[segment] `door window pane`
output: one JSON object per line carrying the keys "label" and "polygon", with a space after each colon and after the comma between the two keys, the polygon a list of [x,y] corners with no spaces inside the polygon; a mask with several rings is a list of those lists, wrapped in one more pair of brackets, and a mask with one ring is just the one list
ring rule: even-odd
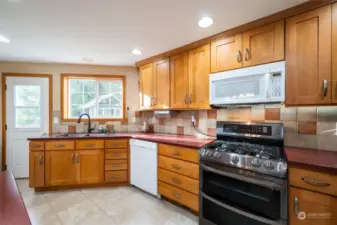
{"label": "door window pane", "polygon": [[41,127],[41,123],[40,119],[41,115],[41,111],[39,107],[37,108],[15,108],[15,128],[39,128]]}
{"label": "door window pane", "polygon": [[39,106],[40,104],[41,97],[40,94],[41,90],[40,86],[26,85],[17,85],[14,90],[15,92],[15,106]]}

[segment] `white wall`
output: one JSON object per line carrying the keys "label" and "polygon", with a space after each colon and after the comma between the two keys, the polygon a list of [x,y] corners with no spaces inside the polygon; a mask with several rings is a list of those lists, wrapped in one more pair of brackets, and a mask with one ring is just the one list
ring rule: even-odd
{"label": "white wall", "polygon": [[[114,75],[126,75],[126,105],[130,108],[130,112],[134,113],[135,110],[139,109],[138,92],[139,86],[138,84],[139,78],[137,69],[133,67],[100,66],[87,65],[73,64],[65,64],[43,63],[30,63],[8,62],[0,62],[0,79],[2,73],[16,73],[49,74],[53,74],[53,111],[60,111],[60,73],[87,74]],[[2,135],[0,129],[0,146],[2,143]],[[0,118],[2,112],[0,110]],[[1,128],[2,127],[1,120],[0,121]],[[1,167],[1,160],[0,161],[0,169]],[[1,152],[2,145],[0,150]],[[1,97],[0,102],[1,104]]]}

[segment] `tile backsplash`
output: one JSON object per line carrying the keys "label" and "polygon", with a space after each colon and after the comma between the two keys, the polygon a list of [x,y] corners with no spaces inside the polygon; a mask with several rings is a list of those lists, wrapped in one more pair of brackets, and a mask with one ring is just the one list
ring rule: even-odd
{"label": "tile backsplash", "polygon": [[[280,122],[284,123],[285,143],[286,146],[302,147],[315,149],[337,151],[337,107],[332,106],[328,107],[313,107],[287,108],[277,103],[272,105],[253,105],[252,107],[234,108],[228,108],[208,110],[188,111],[179,111],[176,116],[169,118],[153,118],[153,112],[137,112],[132,115],[136,118],[129,118],[129,123],[113,122],[108,122],[112,126],[119,132],[136,132],[141,131],[141,125],[144,121],[153,124],[155,133],[162,133],[184,135],[194,135],[202,138],[207,136],[201,134],[192,127],[191,117],[195,116],[197,129],[211,136],[216,136],[216,120],[231,121],[271,122]],[[54,124],[54,132],[84,132],[87,125],[72,123],[61,123],[59,124]]]}

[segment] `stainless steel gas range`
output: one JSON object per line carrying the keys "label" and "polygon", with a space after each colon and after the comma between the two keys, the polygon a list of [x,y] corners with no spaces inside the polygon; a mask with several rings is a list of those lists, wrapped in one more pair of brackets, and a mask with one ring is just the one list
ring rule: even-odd
{"label": "stainless steel gas range", "polygon": [[283,225],[287,224],[287,162],[283,146],[283,124],[279,123],[257,123],[223,122],[218,121],[217,124],[217,140],[200,149],[200,208],[199,225]]}

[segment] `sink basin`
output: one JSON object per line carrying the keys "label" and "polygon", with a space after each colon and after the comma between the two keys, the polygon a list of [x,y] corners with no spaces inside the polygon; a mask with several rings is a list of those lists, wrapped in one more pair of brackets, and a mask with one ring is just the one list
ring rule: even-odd
{"label": "sink basin", "polygon": [[69,133],[60,135],[58,136],[62,137],[85,137],[89,136],[89,134],[79,133]]}
{"label": "sink basin", "polygon": [[88,134],[88,136],[105,136],[108,134],[106,133],[91,133],[93,134]]}

